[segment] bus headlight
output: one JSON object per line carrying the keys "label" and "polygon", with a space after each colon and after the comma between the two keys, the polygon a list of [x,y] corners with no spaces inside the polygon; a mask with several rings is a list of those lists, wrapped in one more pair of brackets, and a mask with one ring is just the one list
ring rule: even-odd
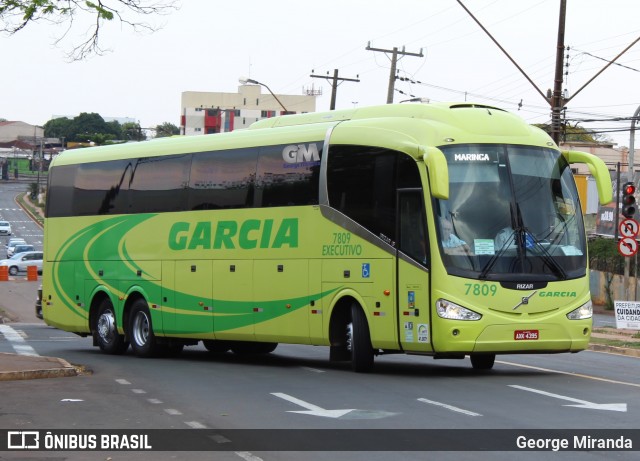
{"label": "bus headlight", "polygon": [[437,313],[439,317],[447,319],[460,320],[477,320],[481,319],[482,315],[456,304],[440,298],[436,303]]}
{"label": "bus headlight", "polygon": [[576,309],[567,314],[567,318],[571,320],[578,320],[591,318],[593,314],[592,302],[589,301]]}

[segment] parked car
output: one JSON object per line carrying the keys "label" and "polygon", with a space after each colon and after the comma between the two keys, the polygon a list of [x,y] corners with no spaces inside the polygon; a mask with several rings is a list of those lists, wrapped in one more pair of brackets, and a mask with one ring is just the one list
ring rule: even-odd
{"label": "parked car", "polygon": [[6,221],[0,221],[0,235],[11,235],[12,233],[12,229],[10,223]]}
{"label": "parked car", "polygon": [[35,314],[37,318],[42,319],[43,319],[42,304],[42,285],[40,285],[37,291],[37,295],[35,305]]}
{"label": "parked car", "polygon": [[[38,273],[42,274],[43,256],[43,251],[28,251],[17,253],[9,258],[4,260],[0,260],[0,266],[7,266],[10,275],[16,275],[20,272],[26,272],[28,266],[37,266]],[[26,245],[32,248],[32,245]],[[20,248],[19,244],[16,248]]]}
{"label": "parked car", "polygon": [[27,244],[17,244],[19,245],[15,245],[12,249],[7,250],[7,257],[10,258],[15,255],[21,253],[26,252],[35,251],[35,247],[33,245]]}

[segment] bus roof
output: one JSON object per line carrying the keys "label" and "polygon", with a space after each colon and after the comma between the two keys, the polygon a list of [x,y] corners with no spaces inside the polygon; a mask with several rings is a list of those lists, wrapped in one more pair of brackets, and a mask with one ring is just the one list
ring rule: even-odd
{"label": "bus roof", "polygon": [[[55,159],[54,166],[97,161],[220,150],[301,142],[306,142],[312,139],[323,140],[329,127],[335,126],[334,134],[342,142],[348,142],[350,132],[371,129],[375,130],[377,141],[383,137],[409,140],[416,145],[433,146],[467,143],[502,143],[532,145],[557,148],[549,136],[543,131],[530,125],[517,115],[492,106],[468,103],[436,103],[432,104],[393,104],[323,112],[280,116],[262,120],[255,123],[248,129],[212,135],[180,136],[157,139],[147,142],[121,144],[66,151]],[[393,147],[391,140],[388,145],[380,147]]]}

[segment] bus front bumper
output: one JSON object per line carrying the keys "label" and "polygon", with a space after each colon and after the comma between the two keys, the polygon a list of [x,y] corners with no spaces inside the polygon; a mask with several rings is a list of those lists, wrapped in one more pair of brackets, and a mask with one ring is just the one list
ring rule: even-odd
{"label": "bus front bumper", "polygon": [[466,328],[460,324],[450,327],[448,341],[439,344],[435,341],[434,348],[437,353],[504,353],[541,353],[576,352],[587,349],[591,333],[591,318],[562,324],[534,324],[530,323],[522,324],[495,325],[487,326],[478,334],[476,328]]}

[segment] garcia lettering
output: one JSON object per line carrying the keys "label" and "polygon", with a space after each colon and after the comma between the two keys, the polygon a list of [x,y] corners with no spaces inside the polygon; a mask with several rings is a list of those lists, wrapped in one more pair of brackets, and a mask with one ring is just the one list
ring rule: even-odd
{"label": "garcia lettering", "polygon": [[176,251],[189,250],[230,249],[281,248],[285,246],[292,248],[298,248],[298,219],[292,218],[287,218],[278,223],[271,219],[262,220],[250,219],[242,222],[232,221],[220,221],[216,222],[206,221],[193,223],[183,222],[177,222],[173,224],[169,232],[168,241],[169,248]]}

